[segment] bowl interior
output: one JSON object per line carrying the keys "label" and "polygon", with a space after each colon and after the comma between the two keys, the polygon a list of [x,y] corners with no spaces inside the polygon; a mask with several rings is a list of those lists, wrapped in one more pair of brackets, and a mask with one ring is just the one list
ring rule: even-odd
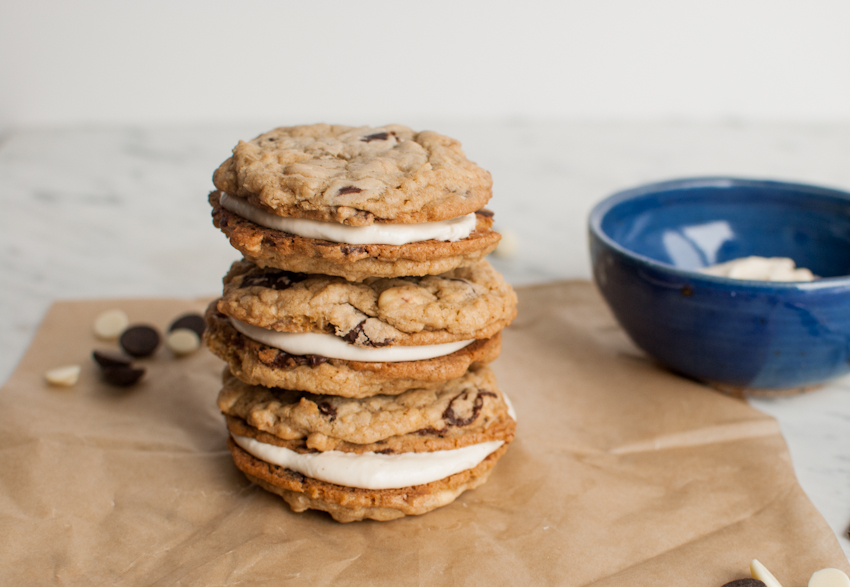
{"label": "bowl interior", "polygon": [[597,219],[597,229],[622,248],[642,256],[686,270],[693,270],[745,256],[790,257],[801,267],[807,267],[820,277],[850,276],[850,195],[840,191],[785,183],[743,180],[704,180],[675,182],[650,186],[615,196]]}

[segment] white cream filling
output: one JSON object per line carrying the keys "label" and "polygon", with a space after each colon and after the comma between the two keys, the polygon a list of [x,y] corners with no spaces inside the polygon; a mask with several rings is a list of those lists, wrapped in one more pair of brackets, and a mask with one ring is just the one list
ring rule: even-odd
{"label": "white cream filling", "polygon": [[507,407],[508,413],[511,418],[517,423],[517,415],[513,406],[510,400],[506,394],[502,390],[502,397]]}
{"label": "white cream filling", "polygon": [[294,333],[280,332],[255,326],[230,318],[231,323],[235,329],[251,339],[294,355],[319,355],[329,358],[369,362],[400,362],[424,360],[447,355],[457,351],[472,343],[475,339],[432,345],[408,346],[394,346],[367,348],[355,346],[334,335],[321,333]]}
{"label": "white cream filling", "polygon": [[260,442],[250,437],[233,435],[234,441],[244,450],[258,459],[295,471],[309,477],[342,486],[369,489],[395,489],[433,482],[476,466],[502,445],[504,441],[490,441],[455,449],[421,453],[383,454],[371,452],[359,454],[335,451],[301,454],[286,448]]}
{"label": "white cream filling", "polygon": [[285,232],[299,236],[355,245],[370,244],[400,245],[429,240],[448,241],[452,242],[467,238],[476,228],[477,221],[474,213],[459,217],[437,222],[410,224],[377,224],[359,227],[301,218],[278,216],[255,207],[243,199],[222,193],[220,201],[223,208],[264,227]]}
{"label": "white cream filling", "polygon": [[810,270],[805,268],[796,268],[794,260],[782,257],[776,257],[768,258],[756,256],[749,256],[702,268],[700,271],[705,274],[736,279],[783,282],[793,282],[812,281],[817,279]]}

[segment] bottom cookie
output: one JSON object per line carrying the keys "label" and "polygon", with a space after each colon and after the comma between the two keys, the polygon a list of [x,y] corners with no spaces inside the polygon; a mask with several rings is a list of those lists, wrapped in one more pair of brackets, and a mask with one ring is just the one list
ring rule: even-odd
{"label": "bottom cookie", "polygon": [[449,504],[465,491],[477,487],[485,482],[495,464],[508,448],[507,442],[488,456],[476,466],[431,483],[396,489],[365,489],[341,486],[311,478],[285,468],[258,459],[241,448],[230,437],[228,445],[236,465],[249,480],[266,490],[282,497],[296,513],[310,509],[328,512],[337,522],[349,522],[369,519],[385,521],[411,515],[420,515]]}

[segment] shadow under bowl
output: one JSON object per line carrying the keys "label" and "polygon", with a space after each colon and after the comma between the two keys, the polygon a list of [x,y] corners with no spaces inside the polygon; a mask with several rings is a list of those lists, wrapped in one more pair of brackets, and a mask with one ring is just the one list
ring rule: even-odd
{"label": "shadow under bowl", "polygon": [[[658,183],[620,192],[597,204],[589,218],[590,249],[594,280],[619,323],[639,347],[674,371],[730,389],[753,390],[784,390],[809,387],[850,372],[850,192],[791,183],[730,178],[695,178]],[[789,257],[821,278],[813,282],[767,282],[716,277],[698,272],[705,266],[751,256]]]}

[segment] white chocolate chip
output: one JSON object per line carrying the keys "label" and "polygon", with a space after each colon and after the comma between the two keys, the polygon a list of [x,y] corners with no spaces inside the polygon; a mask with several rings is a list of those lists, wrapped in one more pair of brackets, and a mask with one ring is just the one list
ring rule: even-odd
{"label": "white chocolate chip", "polygon": [[770,573],[764,565],[754,558],[751,562],[750,567],[751,576],[755,579],[762,581],[768,587],[782,587],[778,580]]}
{"label": "white chocolate chip", "polygon": [[126,314],[120,309],[111,309],[102,313],[95,319],[94,326],[94,333],[100,339],[109,341],[116,340],[127,327],[129,324],[129,320]]}
{"label": "white chocolate chip", "polygon": [[166,346],[176,355],[180,356],[187,355],[197,350],[200,346],[200,339],[197,333],[192,330],[184,328],[178,328],[169,333],[166,340]]}
{"label": "white chocolate chip", "polygon": [[69,387],[75,385],[78,381],[81,370],[80,365],[69,365],[52,369],[46,372],[44,375],[47,382],[54,386]]}
{"label": "white chocolate chip", "polygon": [[519,247],[519,240],[518,236],[514,231],[507,229],[500,229],[501,238],[493,254],[499,258],[508,259],[513,258],[516,254]]}
{"label": "white chocolate chip", "polygon": [[808,583],[808,587],[850,587],[850,579],[845,573],[838,569],[832,568],[825,568],[814,573]]}

